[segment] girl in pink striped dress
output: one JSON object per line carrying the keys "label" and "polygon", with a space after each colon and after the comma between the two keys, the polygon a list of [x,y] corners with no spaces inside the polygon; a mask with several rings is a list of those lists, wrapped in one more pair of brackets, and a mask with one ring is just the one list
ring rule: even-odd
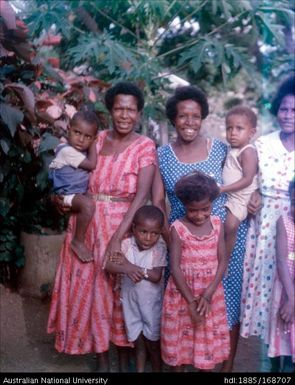
{"label": "girl in pink striped dress", "polygon": [[191,365],[202,370],[210,370],[228,358],[230,349],[229,337],[223,288],[221,282],[224,273],[228,263],[225,252],[223,226],[220,219],[215,216],[211,216],[212,202],[219,194],[219,190],[215,181],[210,177],[198,171],[195,171],[183,177],[176,183],[175,190],[176,195],[185,206],[186,214],[182,219],[174,221],[171,226],[171,273],[165,293],[162,314],[161,342],[162,356],[165,363],[174,367],[176,371],[184,371],[184,365]]}
{"label": "girl in pink striped dress", "polygon": [[[289,184],[289,191],[291,202],[291,207],[289,213],[281,216],[277,222],[276,244],[277,270],[275,278],[272,298],[270,324],[270,332],[268,356],[276,359],[272,359],[273,370],[278,371],[285,371],[294,370],[295,356],[295,259],[295,228],[294,224],[295,218],[295,179]],[[279,358],[284,356],[283,361]]]}

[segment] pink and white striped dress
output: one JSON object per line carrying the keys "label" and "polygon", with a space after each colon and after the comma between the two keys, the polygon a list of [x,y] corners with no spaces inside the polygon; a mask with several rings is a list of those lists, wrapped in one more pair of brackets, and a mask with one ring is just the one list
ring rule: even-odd
{"label": "pink and white striped dress", "polygon": [[[227,359],[229,355],[230,346],[223,287],[220,283],[211,301],[211,310],[207,317],[198,325],[193,324],[186,301],[176,286],[172,276],[170,276],[165,292],[162,312],[161,343],[162,357],[165,363],[172,366],[191,365],[200,369],[213,369],[215,365]],[[211,220],[213,228],[209,235],[200,237],[194,236],[181,221],[177,220],[171,225],[177,232],[181,241],[182,252],[180,266],[186,281],[195,297],[202,295],[215,276],[218,264],[217,251],[221,222],[218,217],[212,215]]]}
{"label": "pink and white striped dress", "polygon": [[[48,323],[48,332],[56,332],[55,346],[58,351],[70,354],[83,354],[93,352],[100,353],[108,350],[110,338],[117,345],[128,345],[123,319],[122,307],[118,299],[115,300],[115,306],[113,310],[113,299],[112,283],[102,268],[104,253],[110,239],[120,224],[130,206],[130,202],[116,202],[96,201],[96,212],[86,234],[86,244],[92,251],[95,261],[88,263],[83,263],[72,253],[70,246],[75,224],[75,217],[71,216],[56,275]],[[109,155],[103,155],[99,154],[108,131],[101,131],[98,137],[97,150],[98,156],[96,169],[91,174],[88,191],[92,194],[103,194],[118,197],[126,197],[136,193],[139,169],[155,164],[155,146],[152,140],[141,135],[121,153]]]}
{"label": "pink and white striped dress", "polygon": [[[286,356],[292,356],[293,363],[295,360],[295,320],[293,320],[288,333],[284,333],[283,324],[280,318],[279,312],[282,298],[282,292],[283,288],[277,272],[276,274],[274,284],[270,320],[270,333],[268,355],[269,357]],[[288,252],[287,263],[290,276],[295,286],[295,232],[294,219],[286,214],[282,216],[287,235]]]}

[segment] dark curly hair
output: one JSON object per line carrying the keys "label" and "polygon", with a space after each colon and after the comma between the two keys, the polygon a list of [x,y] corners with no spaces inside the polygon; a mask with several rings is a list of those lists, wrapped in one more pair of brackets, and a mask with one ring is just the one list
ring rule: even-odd
{"label": "dark curly hair", "polygon": [[271,107],[270,110],[271,113],[276,116],[277,114],[283,98],[288,95],[295,95],[295,75],[293,74],[283,81],[279,87],[272,101]]}
{"label": "dark curly hair", "polygon": [[244,116],[249,120],[247,121],[251,124],[252,128],[256,128],[257,124],[257,115],[248,107],[243,105],[239,105],[232,108],[227,112],[226,117],[226,121],[230,116],[235,115]]}
{"label": "dark curly hair", "polygon": [[210,203],[217,198],[219,194],[219,189],[215,180],[211,177],[199,171],[195,171],[180,178],[177,182],[175,186],[175,193],[178,199],[185,205],[189,203],[194,201],[198,202],[209,197]]}
{"label": "dark curly hair", "polygon": [[152,205],[145,205],[138,209],[135,214],[133,220],[133,222],[135,225],[140,223],[146,219],[157,221],[161,228],[164,224],[164,215],[162,211],[157,207]]}
{"label": "dark curly hair", "polygon": [[109,89],[107,91],[105,95],[105,104],[108,110],[111,111],[113,107],[114,103],[115,97],[120,94],[126,95],[130,95],[134,96],[137,100],[137,105],[138,111],[142,111],[142,110],[144,106],[144,98],[143,93],[139,87],[132,83],[128,82],[124,82],[122,81],[113,86]]}
{"label": "dark curly hair", "polygon": [[209,111],[209,107],[207,98],[204,92],[195,86],[184,86],[176,88],[173,96],[169,98],[166,104],[166,116],[170,121],[173,126],[177,115],[177,104],[182,101],[188,100],[192,100],[199,104],[201,108],[201,118],[204,119],[208,116]]}
{"label": "dark curly hair", "polygon": [[96,132],[98,131],[99,121],[97,116],[93,109],[92,110],[85,108],[83,108],[81,109],[75,113],[70,121],[70,126],[77,126],[79,121],[83,121],[86,122],[91,125],[95,126],[96,130]]}

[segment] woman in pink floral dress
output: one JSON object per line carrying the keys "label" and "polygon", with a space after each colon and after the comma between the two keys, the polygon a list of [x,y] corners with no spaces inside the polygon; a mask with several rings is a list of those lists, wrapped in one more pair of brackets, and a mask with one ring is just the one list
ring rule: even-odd
{"label": "woman in pink floral dress", "polygon": [[48,332],[56,332],[55,346],[58,351],[70,354],[83,354],[93,352],[97,353],[99,370],[105,371],[109,370],[107,353],[110,339],[118,346],[129,346],[125,332],[121,306],[118,298],[113,299],[112,282],[102,268],[104,258],[121,249],[121,241],[131,225],[133,216],[137,209],[145,203],[149,193],[153,177],[155,162],[155,146],[152,140],[135,132],[144,103],[143,96],[139,88],[129,83],[121,82],[107,91],[105,101],[112,118],[113,129],[100,132],[97,141],[97,165],[90,178],[88,191],[96,203],[96,209],[93,219],[88,228],[86,239],[86,244],[93,254],[94,260],[87,263],[81,262],[72,252],[70,246],[75,224],[75,216],[71,218],[62,251],[56,276],[48,323]]}

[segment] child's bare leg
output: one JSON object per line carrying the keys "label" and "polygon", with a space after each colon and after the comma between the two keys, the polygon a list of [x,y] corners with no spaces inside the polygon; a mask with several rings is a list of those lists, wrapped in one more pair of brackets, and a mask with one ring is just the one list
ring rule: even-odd
{"label": "child's bare leg", "polygon": [[76,194],[73,199],[71,209],[76,215],[76,224],[75,233],[71,243],[71,247],[73,251],[77,254],[78,258],[83,262],[87,262],[93,260],[93,256],[90,250],[84,245],[85,239],[85,235],[89,224],[93,216],[95,209],[95,205],[93,201],[88,197],[81,194]]}
{"label": "child's bare leg", "polygon": [[232,372],[234,360],[235,357],[238,344],[239,336],[240,324],[236,324],[230,331],[230,354],[228,360],[224,361],[220,370],[222,372]]}
{"label": "child's bare leg", "polygon": [[239,219],[234,216],[228,209],[227,211],[227,215],[224,228],[225,230],[225,240],[226,254],[229,258],[231,255],[236,241],[238,229],[240,223]]}
{"label": "child's bare leg", "polygon": [[97,360],[97,369],[94,371],[99,372],[109,372],[109,359],[108,352],[104,352],[102,353],[96,354]]}
{"label": "child's bare leg", "polygon": [[123,373],[128,372],[129,370],[129,354],[130,348],[128,347],[117,346],[118,359],[119,363],[119,371]]}
{"label": "child's bare leg", "polygon": [[153,372],[161,372],[162,368],[161,351],[160,344],[160,340],[156,341],[152,341],[144,337],[146,346],[148,351],[150,354],[151,365],[152,367]]}
{"label": "child's bare leg", "polygon": [[146,349],[145,342],[142,332],[137,339],[138,340],[134,341],[135,350],[136,366],[136,371],[139,372],[143,372],[145,371],[146,357]]}

